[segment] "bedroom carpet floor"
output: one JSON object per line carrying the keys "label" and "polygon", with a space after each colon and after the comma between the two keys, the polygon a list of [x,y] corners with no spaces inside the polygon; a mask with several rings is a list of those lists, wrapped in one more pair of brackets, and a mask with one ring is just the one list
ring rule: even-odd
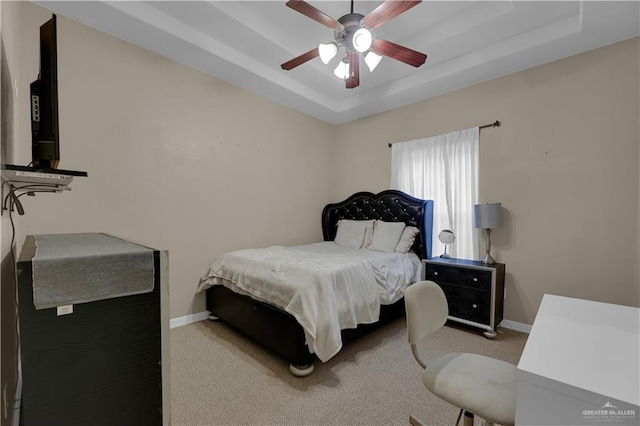
{"label": "bedroom carpet floor", "polygon": [[[203,321],[171,330],[171,416],[173,426],[238,425],[408,425],[410,413],[428,425],[454,425],[459,410],[430,394],[421,382],[421,369],[414,359],[406,339],[405,319],[401,318],[345,346],[340,353],[326,363],[315,362],[315,371],[309,376],[300,379],[290,374],[288,364],[271,352],[252,342],[221,322]],[[525,345],[527,335],[507,329],[498,329],[498,336],[492,340],[485,339],[480,330],[449,325],[436,332],[418,347],[426,362],[448,352],[469,352],[482,354],[517,364]]]}

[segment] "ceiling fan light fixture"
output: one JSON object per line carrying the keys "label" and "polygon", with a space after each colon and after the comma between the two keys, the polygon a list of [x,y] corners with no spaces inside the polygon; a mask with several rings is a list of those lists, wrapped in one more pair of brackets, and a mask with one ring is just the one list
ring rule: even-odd
{"label": "ceiling fan light fixture", "polygon": [[338,51],[337,44],[334,42],[324,44],[320,44],[318,48],[319,54],[321,60],[324,64],[328,64],[331,59],[336,56]]}
{"label": "ceiling fan light fixture", "polygon": [[366,15],[354,12],[354,0],[351,1],[351,12],[335,19],[308,3],[308,0],[287,0],[286,6],[329,28],[334,31],[335,43],[322,44],[282,64],[281,68],[288,71],[319,56],[325,64],[338,54],[337,50],[344,47],[346,55],[334,70],[334,74],[345,82],[346,89],[352,89],[358,87],[360,82],[360,54],[372,73],[384,56],[394,59],[417,68],[424,64],[428,55],[377,37],[374,40],[372,32],[392,19],[422,2],[422,0],[385,0],[373,10]]}
{"label": "ceiling fan light fixture", "polygon": [[368,50],[371,46],[373,38],[371,33],[368,29],[364,28],[360,28],[353,34],[352,43],[355,50],[362,53]]}
{"label": "ceiling fan light fixture", "polygon": [[334,75],[339,78],[343,80],[346,80],[349,76],[349,63],[342,60],[335,69],[334,71]]}
{"label": "ceiling fan light fixture", "polygon": [[375,71],[374,70],[378,65],[382,59],[383,57],[371,51],[370,51],[365,55],[364,60],[370,71],[371,72]]}

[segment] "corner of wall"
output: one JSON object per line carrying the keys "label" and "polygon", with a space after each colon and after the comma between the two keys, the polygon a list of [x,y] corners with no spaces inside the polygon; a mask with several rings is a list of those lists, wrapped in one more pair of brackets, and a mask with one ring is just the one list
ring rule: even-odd
{"label": "corner of wall", "polygon": [[[12,253],[12,240],[13,228],[8,214],[3,214],[0,220],[0,260],[1,264],[0,285],[0,307],[1,317],[0,326],[0,403],[0,426],[16,425],[17,417],[14,409],[15,401],[20,397],[17,393],[18,380],[18,340],[16,332],[17,321],[16,317],[14,273],[15,262]],[[15,125],[18,108],[13,84],[18,64],[18,40],[20,25],[20,2],[0,2],[0,164],[12,162],[15,142]]]}

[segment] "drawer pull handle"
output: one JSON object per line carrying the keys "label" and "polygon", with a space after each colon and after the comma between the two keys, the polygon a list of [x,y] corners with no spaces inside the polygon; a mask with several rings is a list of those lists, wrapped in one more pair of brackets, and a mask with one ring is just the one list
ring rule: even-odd
{"label": "drawer pull handle", "polygon": [[438,274],[437,270],[436,272],[433,273],[436,277]]}
{"label": "drawer pull handle", "polygon": [[472,304],[473,308],[477,308],[477,304],[473,304],[473,306]]}

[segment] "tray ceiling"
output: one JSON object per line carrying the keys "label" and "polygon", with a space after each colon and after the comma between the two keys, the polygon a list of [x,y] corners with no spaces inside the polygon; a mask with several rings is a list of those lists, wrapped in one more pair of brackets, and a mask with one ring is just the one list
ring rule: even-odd
{"label": "tray ceiling", "polygon": [[[382,112],[467,86],[634,37],[640,34],[640,3],[633,1],[622,2],[570,1],[425,1],[374,31],[374,35],[428,54],[427,62],[421,67],[415,68],[386,57],[372,74],[361,65],[360,87],[349,89],[333,73],[340,55],[325,66],[318,57],[290,71],[281,70],[280,64],[313,48],[323,42],[333,41],[333,31],[285,6],[286,1],[258,1],[66,1],[35,1],[45,8],[205,72],[330,123],[339,124]],[[308,1],[312,5],[335,19],[350,12],[350,1]],[[366,15],[383,1],[355,1],[354,12]]]}

